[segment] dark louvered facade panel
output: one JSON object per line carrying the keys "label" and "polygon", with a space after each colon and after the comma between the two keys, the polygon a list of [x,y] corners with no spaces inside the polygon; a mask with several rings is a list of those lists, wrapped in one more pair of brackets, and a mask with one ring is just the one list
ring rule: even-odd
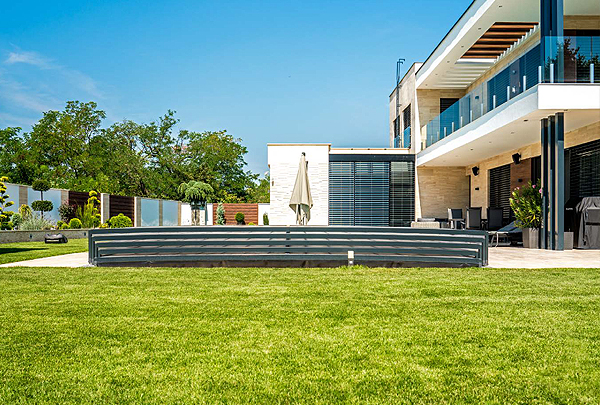
{"label": "dark louvered facade panel", "polygon": [[329,225],[383,226],[410,226],[410,222],[414,219],[414,198],[415,194],[414,177],[414,155],[331,155],[329,166]]}
{"label": "dark louvered facade panel", "polygon": [[116,216],[121,213],[133,220],[134,220],[134,198],[125,196],[109,195],[109,213],[110,217]]}
{"label": "dark louvered facade panel", "polygon": [[355,221],[354,225],[361,226],[389,226],[389,162],[355,162]]}
{"label": "dark louvered facade panel", "polygon": [[415,177],[414,162],[390,162],[390,201],[389,205],[390,213],[390,226],[409,226],[415,215]]}
{"label": "dark louvered facade panel", "polygon": [[329,162],[329,225],[354,225],[354,162]]}
{"label": "dark louvered facade panel", "polygon": [[489,181],[490,186],[489,191],[489,206],[492,208],[503,208],[503,215],[504,219],[509,219],[511,216],[510,202],[511,190],[510,181],[511,183],[510,169],[510,165],[504,165],[490,170],[489,173],[490,178]]}
{"label": "dark louvered facade panel", "polygon": [[573,201],[577,201],[585,197],[600,196],[600,140],[591,142],[573,147],[569,149],[570,171],[569,175],[570,179],[569,196]]}

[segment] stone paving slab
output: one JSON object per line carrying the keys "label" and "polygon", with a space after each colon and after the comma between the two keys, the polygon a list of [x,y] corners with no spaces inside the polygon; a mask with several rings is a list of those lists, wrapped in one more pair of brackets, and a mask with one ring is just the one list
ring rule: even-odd
{"label": "stone paving slab", "polygon": [[49,257],[9,263],[1,264],[0,267],[83,267],[88,266],[88,252],[82,252],[80,253],[74,253]]}
{"label": "stone paving slab", "polygon": [[600,268],[600,250],[581,250],[577,249],[565,251],[557,251],[537,249],[527,249],[520,247],[495,247],[489,249],[489,267],[494,268]]}

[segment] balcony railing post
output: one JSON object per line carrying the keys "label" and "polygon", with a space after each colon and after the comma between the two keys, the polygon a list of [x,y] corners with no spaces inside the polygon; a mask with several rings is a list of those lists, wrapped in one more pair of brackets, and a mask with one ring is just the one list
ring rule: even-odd
{"label": "balcony railing post", "polygon": [[451,124],[451,132],[452,134],[455,130],[455,124],[454,120]]}
{"label": "balcony railing post", "polygon": [[554,83],[554,65],[552,62],[550,65],[550,83]]}
{"label": "balcony railing post", "polygon": [[595,67],[593,63],[591,63],[590,66],[590,83],[594,83],[595,80],[594,75],[595,72],[594,71]]}
{"label": "balcony railing post", "polygon": [[526,86],[527,80],[526,80],[527,78],[525,74],[522,79],[522,87],[523,91],[526,91],[527,89],[527,84]]}
{"label": "balcony railing post", "polygon": [[509,86],[507,86],[507,101],[511,99],[511,87]]}
{"label": "balcony railing post", "polygon": [[543,83],[543,81],[542,66],[538,66],[538,83]]}
{"label": "balcony railing post", "polygon": [[460,128],[464,127],[463,126],[463,116],[460,116],[459,127]]}
{"label": "balcony railing post", "polygon": [[472,122],[473,120],[473,111],[474,110],[470,109],[469,114],[469,122]]}
{"label": "balcony railing post", "polygon": [[497,108],[496,107],[496,95],[493,95],[493,109]]}
{"label": "balcony railing post", "polygon": [[484,114],[484,106],[483,101],[480,106],[481,106],[481,115],[479,116],[483,116]]}

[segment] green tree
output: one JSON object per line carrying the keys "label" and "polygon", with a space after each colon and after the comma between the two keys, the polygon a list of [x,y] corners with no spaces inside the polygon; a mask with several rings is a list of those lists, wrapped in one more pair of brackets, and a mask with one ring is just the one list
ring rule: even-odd
{"label": "green tree", "polygon": [[8,201],[10,197],[7,193],[7,187],[5,183],[8,181],[8,177],[2,176],[0,179],[0,229],[6,229],[10,228],[8,223],[14,212],[5,210],[15,204],[13,201]]}
{"label": "green tree", "polygon": [[50,189],[50,184],[47,180],[43,179],[38,179],[33,182],[32,188],[36,191],[39,191],[41,196],[40,200],[33,201],[32,206],[32,210],[41,212],[41,218],[44,219],[44,212],[52,211],[53,205],[51,201],[44,201],[44,193]]}
{"label": "green tree", "polygon": [[82,103],[78,101],[68,101],[64,111],[49,111],[44,113],[42,118],[34,125],[31,133],[27,134],[26,139],[27,145],[32,153],[32,163],[39,167],[44,166],[48,168],[49,174],[57,186],[76,190],[81,189],[81,185],[95,178],[103,166],[111,163],[105,161],[106,155],[96,146],[101,143],[97,138],[101,135],[100,124],[106,116],[105,112],[98,109],[95,102]]}

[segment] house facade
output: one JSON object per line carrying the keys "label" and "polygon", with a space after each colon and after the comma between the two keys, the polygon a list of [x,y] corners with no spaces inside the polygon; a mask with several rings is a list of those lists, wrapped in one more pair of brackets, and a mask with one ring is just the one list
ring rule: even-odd
{"label": "house facade", "polygon": [[[512,220],[509,200],[511,191],[531,180],[542,187],[544,206],[543,247],[559,250],[563,248],[564,231],[571,228],[573,208],[583,197],[600,196],[600,2],[584,0],[475,0],[423,63],[414,63],[389,95],[389,149],[343,151],[323,145],[323,163],[327,147],[328,173],[319,175],[328,179],[327,192],[322,191],[328,212],[322,224],[336,224],[336,212],[342,210],[349,215],[369,197],[360,191],[367,178],[359,178],[356,173],[367,170],[372,178],[367,191],[373,195],[377,176],[374,165],[363,169],[364,164],[357,160],[351,165],[336,163],[340,155],[377,156],[387,169],[388,179],[381,187],[388,195],[388,226],[406,226],[406,221],[392,220],[395,187],[391,168],[395,158],[413,162],[413,188],[407,188],[402,195],[403,207],[411,206],[404,199],[412,198],[412,221],[421,218],[446,218],[449,208],[481,207],[484,219],[488,208],[501,208],[506,222]],[[340,182],[353,183],[353,197],[339,197]],[[277,203],[278,184],[272,184],[271,210]],[[269,145],[269,164],[277,148]],[[278,177],[278,170],[271,166],[272,181]],[[337,179],[331,172],[335,170],[347,174]],[[290,155],[299,155],[297,150],[287,149]]]}

